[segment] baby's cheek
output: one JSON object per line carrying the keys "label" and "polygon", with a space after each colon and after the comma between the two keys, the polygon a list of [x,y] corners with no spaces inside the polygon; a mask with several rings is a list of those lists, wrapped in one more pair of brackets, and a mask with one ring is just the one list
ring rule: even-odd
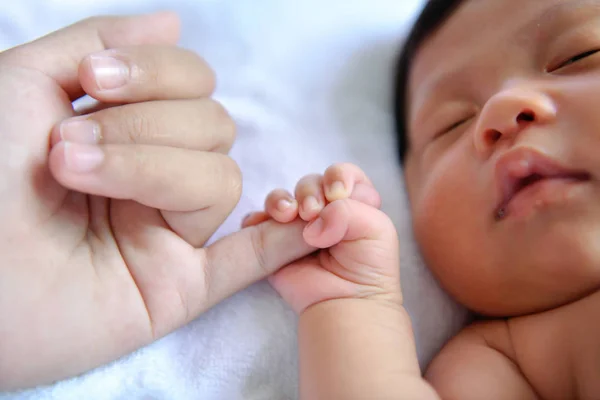
{"label": "baby's cheek", "polygon": [[[413,197],[412,210],[414,233],[422,253],[428,265],[441,280],[453,280],[465,275],[457,272],[462,268],[473,264],[470,260],[479,255],[479,251],[489,247],[486,243],[480,243],[486,236],[484,221],[492,216],[483,202],[481,194],[477,192],[477,185],[474,185],[475,177],[463,169],[446,167],[434,169],[424,181],[419,189],[419,195]],[[446,275],[446,271],[454,272]]]}

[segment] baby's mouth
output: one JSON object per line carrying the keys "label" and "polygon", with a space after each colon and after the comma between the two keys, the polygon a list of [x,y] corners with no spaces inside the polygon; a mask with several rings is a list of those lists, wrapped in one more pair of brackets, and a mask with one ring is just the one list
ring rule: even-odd
{"label": "baby's mouth", "polygon": [[498,190],[498,199],[494,217],[499,220],[505,218],[509,212],[509,206],[514,198],[523,192],[549,181],[561,182],[565,183],[587,181],[591,178],[590,174],[584,171],[571,169],[563,166],[557,161],[545,154],[529,148],[521,148],[507,153],[498,159],[496,166],[496,182]]}

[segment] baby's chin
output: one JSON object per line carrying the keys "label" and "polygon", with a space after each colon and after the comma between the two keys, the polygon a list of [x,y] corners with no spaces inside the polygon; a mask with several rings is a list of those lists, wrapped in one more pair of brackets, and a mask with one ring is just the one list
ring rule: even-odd
{"label": "baby's chin", "polygon": [[[537,313],[551,310],[570,304],[588,296],[600,289],[600,226],[580,225],[573,230],[566,225],[550,232],[539,240],[522,244],[502,253],[497,262],[491,262],[483,268],[492,268],[495,272],[488,280],[479,280],[480,286],[459,284],[447,282],[450,287],[461,287],[462,293],[458,294],[459,300],[468,308],[479,314],[492,317],[511,317]],[[457,277],[465,274],[453,275]]]}

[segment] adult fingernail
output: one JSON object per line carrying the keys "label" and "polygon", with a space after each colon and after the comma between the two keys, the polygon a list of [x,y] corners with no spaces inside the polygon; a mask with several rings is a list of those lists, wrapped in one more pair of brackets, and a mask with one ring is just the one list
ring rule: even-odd
{"label": "adult fingernail", "polygon": [[309,236],[318,236],[323,232],[324,228],[324,222],[323,218],[319,217],[318,218],[314,220],[307,225],[305,229],[305,234]]}
{"label": "adult fingernail", "polygon": [[327,192],[327,200],[332,201],[345,198],[347,195],[346,190],[344,184],[340,181],[334,181],[329,187]]}
{"label": "adult fingernail", "polygon": [[61,123],[60,128],[60,134],[61,140],[75,143],[86,144],[97,144],[101,140],[100,125],[94,121],[85,119],[73,119],[71,120],[67,120]]}
{"label": "adult fingernail", "polygon": [[113,57],[102,55],[94,55],[90,57],[90,62],[97,86],[101,90],[107,90],[116,89],[125,85],[129,79],[130,73],[129,66],[124,62]]}
{"label": "adult fingernail", "polygon": [[68,142],[64,142],[64,155],[66,168],[73,172],[80,173],[86,173],[92,171],[101,165],[104,159],[104,154],[100,147],[87,144],[83,144]]}

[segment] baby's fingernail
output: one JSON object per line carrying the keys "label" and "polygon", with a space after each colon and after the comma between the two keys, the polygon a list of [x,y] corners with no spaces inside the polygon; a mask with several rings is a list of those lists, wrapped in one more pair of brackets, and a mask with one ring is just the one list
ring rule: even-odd
{"label": "baby's fingernail", "polygon": [[319,203],[316,198],[317,197],[311,196],[309,196],[304,199],[303,204],[303,209],[306,211],[315,211],[320,209]]}
{"label": "baby's fingernail", "polygon": [[102,55],[92,55],[90,58],[90,62],[94,75],[97,86],[101,90],[107,90],[116,89],[123,86],[128,82],[130,74],[130,69],[124,62],[113,57]]}
{"label": "baby's fingernail", "polygon": [[100,147],[87,144],[81,144],[69,142],[64,142],[64,155],[66,167],[73,172],[80,173],[86,173],[92,171],[101,165],[104,159],[104,154]]}
{"label": "baby's fingernail", "polygon": [[346,198],[347,196],[346,189],[344,185],[341,181],[334,181],[329,187],[327,193],[327,199],[330,201]]}
{"label": "baby's fingernail", "polygon": [[81,119],[75,119],[71,120],[67,120],[61,123],[60,128],[60,136],[62,140],[75,143],[88,144],[96,144],[101,140],[100,128],[99,124],[91,120]]}
{"label": "baby's fingernail", "polygon": [[324,220],[320,217],[318,217],[318,218],[314,220],[307,225],[305,229],[305,234],[309,236],[319,236],[322,232],[324,228]]}
{"label": "baby's fingernail", "polygon": [[284,212],[291,208],[293,204],[293,203],[291,200],[287,199],[282,199],[278,201],[276,209],[277,208],[280,212]]}

